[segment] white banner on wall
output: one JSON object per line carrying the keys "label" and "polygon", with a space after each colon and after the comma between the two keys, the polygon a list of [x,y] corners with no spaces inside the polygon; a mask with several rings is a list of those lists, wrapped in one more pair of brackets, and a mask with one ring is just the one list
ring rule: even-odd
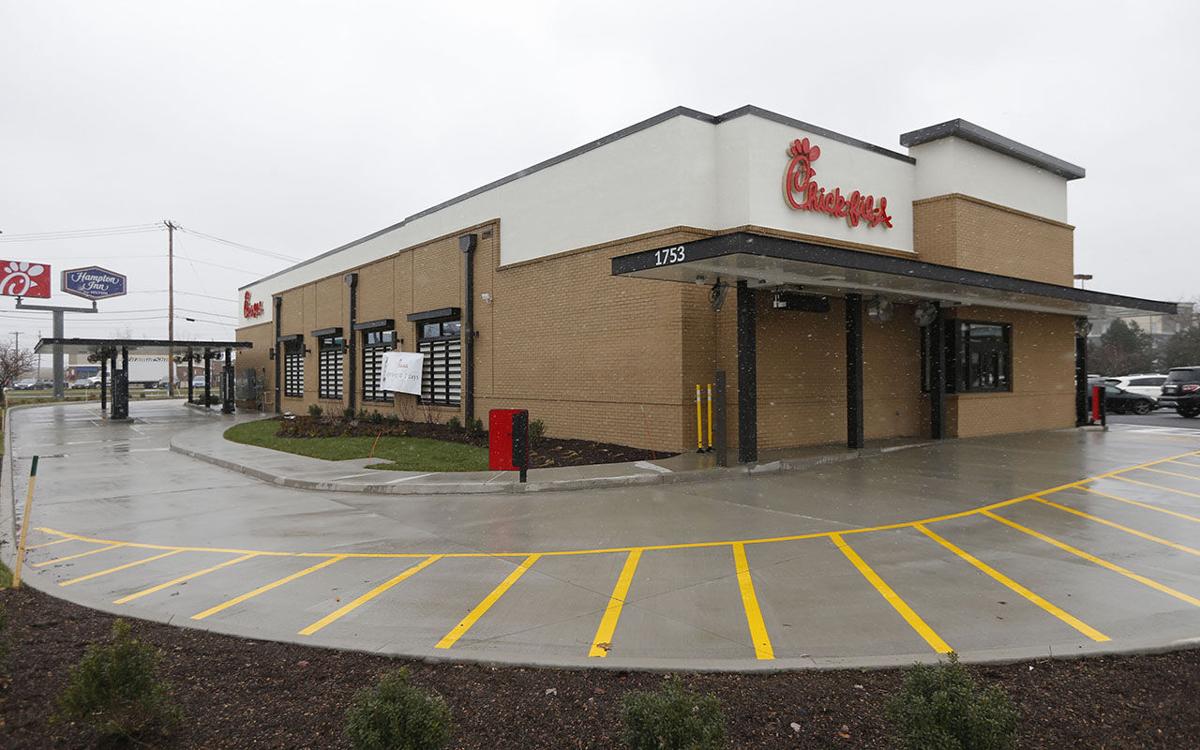
{"label": "white banner on wall", "polygon": [[424,355],[420,353],[398,352],[387,352],[383,354],[378,386],[382,390],[417,395],[421,394],[422,375]]}

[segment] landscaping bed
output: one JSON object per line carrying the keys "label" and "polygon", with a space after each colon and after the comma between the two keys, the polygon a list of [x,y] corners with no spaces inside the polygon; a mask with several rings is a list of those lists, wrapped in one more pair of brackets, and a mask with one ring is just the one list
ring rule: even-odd
{"label": "landscaping bed", "polygon": [[[160,670],[183,714],[169,736],[142,737],[132,746],[174,748],[345,748],[344,717],[355,692],[397,667],[409,666],[414,684],[440,693],[451,707],[455,728],[450,748],[539,750],[620,748],[622,696],[632,689],[654,689],[663,683],[661,674],[603,670],[562,670],[433,663],[251,640],[133,620],[133,634],[162,650]],[[1020,711],[1020,748],[1191,748],[1200,734],[1200,649],[1150,655],[1039,661],[969,668],[982,683],[1000,685]],[[889,748],[895,745],[883,708],[902,682],[900,669],[820,671],[746,675],[736,674],[684,675],[687,687],[717,696],[725,716],[730,748]],[[9,657],[0,670],[0,741],[5,750],[96,747],[94,738],[79,725],[49,723],[56,699],[87,644],[106,640],[116,618],[27,589],[0,591],[0,606],[7,608]]]}
{"label": "landscaping bed", "polygon": [[[335,460],[373,456],[388,460],[389,464],[377,464],[368,468],[434,471],[486,471],[488,436],[480,424],[471,428],[434,422],[407,421],[375,415],[366,415],[351,419],[342,417],[297,415],[237,425],[226,432],[226,437],[231,440],[310,456]],[[536,428],[531,430],[530,468],[564,467],[660,459],[674,454],[593,441],[540,436]],[[458,446],[469,446],[479,451],[472,459],[465,456],[459,468],[433,468],[420,460],[403,461],[405,444],[413,440],[422,440],[444,444],[440,449],[435,445],[429,445],[429,455],[436,459],[437,450],[453,453]]]}

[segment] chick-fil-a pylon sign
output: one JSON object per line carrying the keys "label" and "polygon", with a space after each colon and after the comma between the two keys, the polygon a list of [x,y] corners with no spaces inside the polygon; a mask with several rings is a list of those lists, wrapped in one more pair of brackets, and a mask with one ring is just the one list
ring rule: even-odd
{"label": "chick-fil-a pylon sign", "polygon": [[859,190],[855,190],[847,196],[843,195],[839,186],[829,190],[815,182],[816,171],[811,164],[819,159],[821,152],[819,146],[810,143],[808,138],[793,140],[787,151],[791,158],[787,168],[784,184],[785,198],[792,209],[821,212],[835,218],[844,218],[852,228],[864,222],[871,227],[881,225],[886,228],[892,228],[892,217],[887,214],[887,198],[880,196],[877,201],[874,195],[863,195]]}

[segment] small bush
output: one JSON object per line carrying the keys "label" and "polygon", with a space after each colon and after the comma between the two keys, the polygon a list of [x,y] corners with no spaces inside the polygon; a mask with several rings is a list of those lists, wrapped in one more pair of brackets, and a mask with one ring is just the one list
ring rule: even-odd
{"label": "small bush", "polygon": [[545,424],[540,420],[533,420],[529,422],[528,431],[531,444],[537,444],[544,438],[545,432]]}
{"label": "small bush", "polygon": [[469,432],[470,434],[478,436],[483,434],[484,432],[482,420],[476,418],[470,425]]}
{"label": "small bush", "polygon": [[710,750],[726,747],[724,719],[718,700],[713,695],[703,695],[686,690],[677,678],[669,678],[660,690],[652,692],[632,691],[624,696],[622,705],[623,739],[626,746],[632,750]]}
{"label": "small bush", "polygon": [[308,412],[309,416],[315,419],[321,418],[323,414],[323,410],[321,406],[317,404],[311,404],[308,408]]}
{"label": "small bush", "polygon": [[887,712],[896,732],[898,747],[914,750],[1010,750],[1016,746],[1018,716],[1007,695],[996,685],[981,690],[968,672],[959,662],[956,654],[950,653],[949,662],[935,665],[915,665],[907,671],[900,693],[889,702]]}
{"label": "small bush", "polygon": [[353,421],[355,418],[355,411],[351,408],[347,407],[343,409],[343,419],[347,421]]}
{"label": "small bush", "polygon": [[410,684],[408,670],[401,669],[384,676],[374,688],[367,688],[357,693],[347,715],[346,733],[354,750],[440,750],[448,745],[452,730],[452,721],[449,707],[440,696]]}
{"label": "small bush", "polygon": [[157,675],[160,654],[156,649],[133,638],[128,623],[119,619],[114,623],[111,644],[90,644],[83,658],[71,673],[67,686],[59,700],[59,718],[86,724],[103,737],[128,738],[152,727],[165,727],[178,719],[178,710],[170,698],[167,688]]}
{"label": "small bush", "polygon": [[457,416],[455,416],[450,418],[447,422],[447,428],[454,431],[458,431],[462,430],[462,423]]}
{"label": "small bush", "polygon": [[384,420],[384,416],[378,411],[373,411],[369,413],[368,419],[369,423],[373,425],[379,425],[383,424]]}

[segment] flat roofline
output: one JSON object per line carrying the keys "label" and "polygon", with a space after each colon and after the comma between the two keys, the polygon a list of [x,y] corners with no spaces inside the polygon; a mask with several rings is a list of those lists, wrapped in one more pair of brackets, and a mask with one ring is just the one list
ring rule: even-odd
{"label": "flat roofline", "polygon": [[292,265],[239,287],[239,292],[251,287],[363,243],[400,228],[409,223],[504,185],[574,158],[677,117],[686,117],[714,125],[751,115],[770,121],[805,130],[816,135],[912,164],[917,163],[913,157],[830,130],[751,105],[746,105],[720,115],[712,115],[682,106],[676,107],[553,157],[464,193],[406,217],[399,222]]}
{"label": "flat roofline", "polygon": [[949,137],[957,137],[1013,158],[1020,160],[1069,180],[1085,178],[1086,172],[1084,168],[1063,160],[957,117],[952,120],[905,133],[900,136],[901,146],[910,147]]}
{"label": "flat roofline", "polygon": [[1018,294],[1043,297],[1088,305],[1117,307],[1154,313],[1173,314],[1177,312],[1177,303],[1144,299],[941,265],[907,258],[828,246],[748,232],[737,232],[685,243],[687,261],[663,265],[657,248],[611,258],[611,275],[627,275],[674,266],[686,267],[687,263],[737,254],[754,255],[850,269]]}
{"label": "flat roofline", "polygon": [[80,353],[87,352],[95,348],[104,347],[126,348],[133,351],[144,350],[161,350],[160,353],[166,354],[168,349],[179,351],[191,349],[249,349],[253,346],[252,342],[242,341],[211,341],[147,339],[99,338],[41,338],[34,348],[34,353],[40,353],[44,347],[62,346],[66,350],[73,350]]}

